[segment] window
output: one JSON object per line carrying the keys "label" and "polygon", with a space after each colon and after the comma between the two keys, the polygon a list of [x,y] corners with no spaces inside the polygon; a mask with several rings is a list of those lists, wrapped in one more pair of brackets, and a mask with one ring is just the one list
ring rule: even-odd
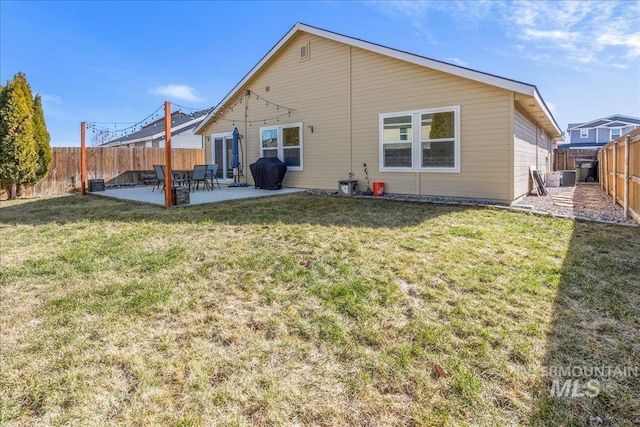
{"label": "window", "polygon": [[412,115],[388,117],[383,118],[383,137],[384,167],[401,167],[412,168],[412,138],[413,134],[412,129]]}
{"label": "window", "polygon": [[380,171],[396,171],[449,172],[460,172],[459,119],[459,106],[453,106],[434,109],[385,114],[380,114]]}
{"label": "window", "polygon": [[302,123],[270,127],[260,127],[261,143],[261,157],[277,157],[285,163],[289,170],[302,170]]}
{"label": "window", "polygon": [[620,128],[612,128],[610,131],[610,140],[615,140],[621,137],[621,133],[622,129]]}
{"label": "window", "polygon": [[580,138],[588,138],[589,133],[588,129],[580,129]]}
{"label": "window", "polygon": [[446,167],[451,168],[455,167],[455,123],[454,125],[455,116],[453,111],[425,114],[421,114],[421,167]]}

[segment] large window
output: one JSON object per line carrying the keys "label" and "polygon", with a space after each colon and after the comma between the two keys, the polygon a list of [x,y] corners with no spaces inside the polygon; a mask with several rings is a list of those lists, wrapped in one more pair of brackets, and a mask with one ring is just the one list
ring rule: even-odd
{"label": "large window", "polygon": [[281,126],[265,127],[260,127],[261,143],[261,157],[277,157],[285,163],[290,170],[302,170],[303,165],[302,158],[302,123]]}
{"label": "large window", "polygon": [[405,170],[431,172],[459,172],[460,168],[459,126],[459,106],[453,106],[434,109],[384,114],[380,114],[380,171],[400,171]]}
{"label": "large window", "polygon": [[622,129],[620,128],[613,128],[609,131],[611,132],[610,136],[610,140],[615,140],[621,137],[621,133]]}
{"label": "large window", "polygon": [[402,116],[392,116],[383,118],[382,145],[384,153],[385,167],[395,167],[412,168],[412,139],[413,135],[412,128],[412,115],[404,115]]}

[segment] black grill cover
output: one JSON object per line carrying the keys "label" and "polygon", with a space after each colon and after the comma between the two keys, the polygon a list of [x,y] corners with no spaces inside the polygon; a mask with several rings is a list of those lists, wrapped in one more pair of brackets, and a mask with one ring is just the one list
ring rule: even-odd
{"label": "black grill cover", "polygon": [[282,182],[286,173],[287,167],[281,160],[276,157],[267,157],[263,158],[260,158],[254,163],[249,166],[255,183],[255,188],[273,190],[282,189]]}

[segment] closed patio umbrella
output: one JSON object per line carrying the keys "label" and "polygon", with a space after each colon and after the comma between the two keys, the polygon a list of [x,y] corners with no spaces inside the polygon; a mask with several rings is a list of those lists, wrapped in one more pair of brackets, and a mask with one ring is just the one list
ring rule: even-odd
{"label": "closed patio umbrella", "polygon": [[234,182],[239,182],[239,132],[237,128],[234,128],[232,142],[232,165],[233,170]]}

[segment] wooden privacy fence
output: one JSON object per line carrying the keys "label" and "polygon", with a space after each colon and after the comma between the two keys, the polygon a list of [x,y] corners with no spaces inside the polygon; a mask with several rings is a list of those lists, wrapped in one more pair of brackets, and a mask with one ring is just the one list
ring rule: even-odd
{"label": "wooden privacy fence", "polygon": [[[141,174],[153,174],[153,164],[164,164],[164,148],[120,147],[86,147],[87,161],[87,180],[96,179],[103,179],[106,185],[134,185],[141,184]],[[47,196],[61,194],[71,191],[79,191],[81,185],[80,178],[80,147],[52,147],[53,158],[48,176],[40,183],[32,187],[23,188],[22,197],[30,197]],[[204,149],[172,149],[172,168],[177,170],[182,169],[186,170],[193,169],[194,164],[204,164]],[[2,191],[1,197],[6,199],[6,192]]]}
{"label": "wooden privacy fence", "polygon": [[601,186],[607,195],[611,195],[613,203],[623,206],[625,218],[632,216],[634,220],[640,224],[640,128],[636,128],[634,131],[605,145],[599,153],[599,172]]}
{"label": "wooden privacy fence", "polygon": [[555,149],[553,157],[553,170],[557,171],[566,170],[575,170],[575,163],[576,159],[591,159],[593,160],[597,159],[599,149]]}

